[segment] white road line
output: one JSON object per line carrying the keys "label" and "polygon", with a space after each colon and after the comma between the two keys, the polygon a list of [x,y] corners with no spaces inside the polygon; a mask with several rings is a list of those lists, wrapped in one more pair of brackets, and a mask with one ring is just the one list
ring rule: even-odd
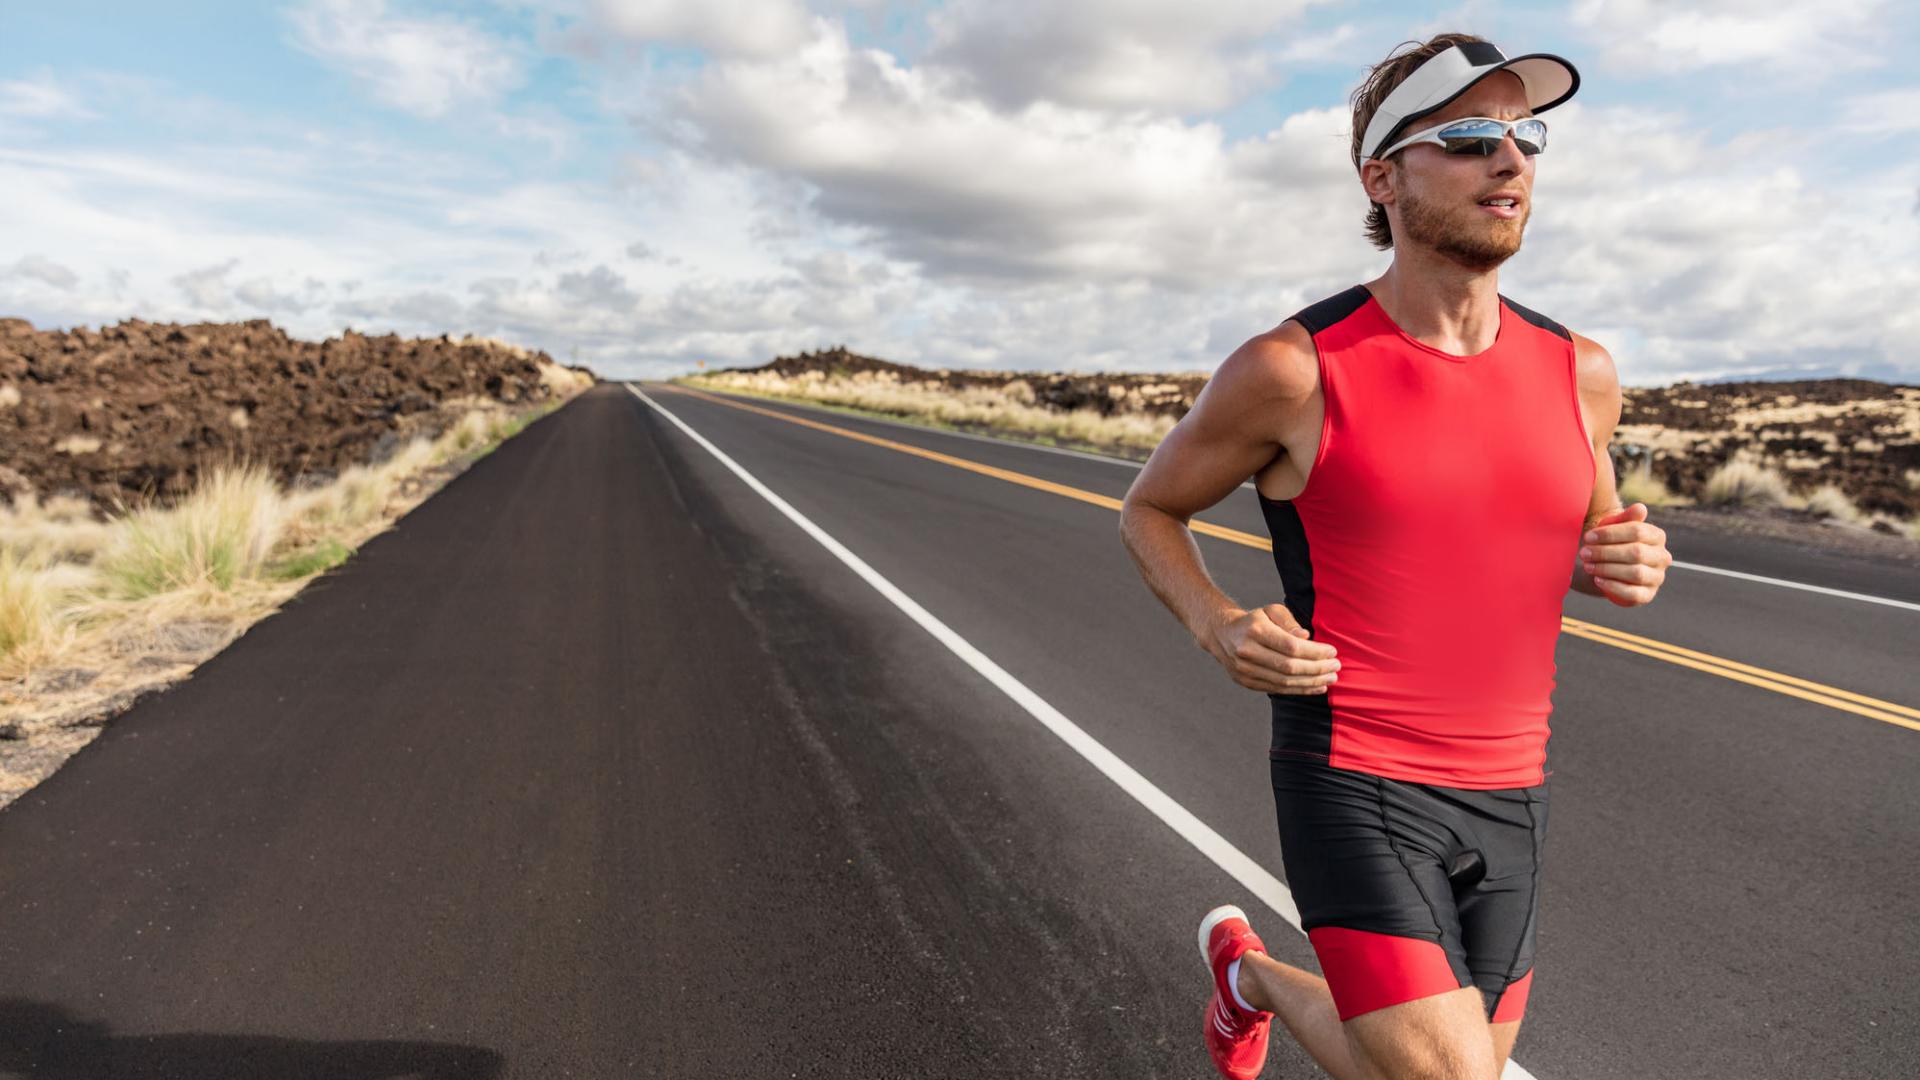
{"label": "white road line", "polygon": [[[749,486],[955,654],[1002,691],[1129,794],[1300,932],[1299,913],[1287,886],[1250,858],[937,618],[758,480],[702,435],[629,382],[629,390],[691,438]],[[1504,1076],[1512,1080],[1532,1080],[1531,1074],[1510,1060]]]}
{"label": "white road line", "polygon": [[1865,602],[1920,611],[1920,603],[1906,601],[1820,586],[1676,560],[1670,566],[1754,581],[1772,585],[1820,593]]}
{"label": "white road line", "polygon": [[[1139,469],[1143,467],[1143,463],[1129,459],[976,434],[952,431],[878,417],[856,416],[852,419],[886,424],[918,431],[992,443],[997,445],[1062,454]],[[1744,579],[1765,584],[1827,594],[1849,599],[1920,611],[1920,603],[1911,602],[1687,562],[1675,561],[1670,566]],[[802,403],[779,401],[796,408],[844,417],[848,415]],[[1249,481],[1241,483],[1240,488],[1254,489],[1256,485]]]}

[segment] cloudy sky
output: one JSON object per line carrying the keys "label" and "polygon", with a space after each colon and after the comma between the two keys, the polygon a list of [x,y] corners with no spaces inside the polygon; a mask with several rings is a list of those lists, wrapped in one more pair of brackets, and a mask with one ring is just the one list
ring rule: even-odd
{"label": "cloudy sky", "polygon": [[922,366],[1207,371],[1243,340],[1315,300],[1380,273],[1392,258],[1363,240],[1364,198],[1348,157],[1348,93],[1395,46],[1452,29],[1571,59],[1584,77],[1575,99],[1543,115],[1553,129],[1523,250],[1501,269],[1501,292],[1609,346],[1627,383],[1852,375],[1920,383],[1920,7],[1904,0],[1469,2],[1434,16],[1432,5],[1292,0],[956,0],[892,4],[846,0],[334,0],[0,4],[0,312],[52,328],[120,321],[267,318],[306,338],[355,330],[486,334],[541,348],[612,377],[657,377],[833,344]]}

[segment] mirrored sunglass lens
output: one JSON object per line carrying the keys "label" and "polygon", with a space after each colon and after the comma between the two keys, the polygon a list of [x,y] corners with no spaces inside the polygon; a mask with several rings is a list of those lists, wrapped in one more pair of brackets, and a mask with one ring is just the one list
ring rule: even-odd
{"label": "mirrored sunglass lens", "polygon": [[1504,135],[1505,130],[1501,125],[1486,120],[1468,119],[1443,127],[1436,133],[1442,141],[1443,150],[1451,154],[1490,154]]}
{"label": "mirrored sunglass lens", "polygon": [[1476,118],[1470,118],[1442,127],[1438,133],[1443,137],[1449,138],[1480,137],[1491,136],[1497,138],[1504,133],[1504,126],[1494,121]]}
{"label": "mirrored sunglass lens", "polygon": [[1538,153],[1545,149],[1547,131],[1544,122],[1536,119],[1527,119],[1515,127],[1514,134],[1523,151],[1529,154]]}

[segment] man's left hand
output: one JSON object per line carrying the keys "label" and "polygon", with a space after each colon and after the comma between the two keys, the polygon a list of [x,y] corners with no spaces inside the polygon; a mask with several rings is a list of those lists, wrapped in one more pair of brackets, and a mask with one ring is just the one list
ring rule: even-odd
{"label": "man's left hand", "polygon": [[1579,557],[1583,567],[1604,596],[1619,606],[1638,606],[1651,601],[1663,582],[1666,568],[1673,562],[1663,530],[1646,521],[1647,506],[1637,502],[1596,520],[1584,535]]}

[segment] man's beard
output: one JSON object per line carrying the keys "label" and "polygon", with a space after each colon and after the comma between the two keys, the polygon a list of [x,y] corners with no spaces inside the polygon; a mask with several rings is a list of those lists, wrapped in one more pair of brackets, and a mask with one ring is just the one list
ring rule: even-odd
{"label": "man's beard", "polygon": [[1429,247],[1464,268],[1479,272],[1492,271],[1519,250],[1526,217],[1509,220],[1492,217],[1487,221],[1462,220],[1434,201],[1422,199],[1411,190],[1400,191],[1401,225],[1410,240]]}

